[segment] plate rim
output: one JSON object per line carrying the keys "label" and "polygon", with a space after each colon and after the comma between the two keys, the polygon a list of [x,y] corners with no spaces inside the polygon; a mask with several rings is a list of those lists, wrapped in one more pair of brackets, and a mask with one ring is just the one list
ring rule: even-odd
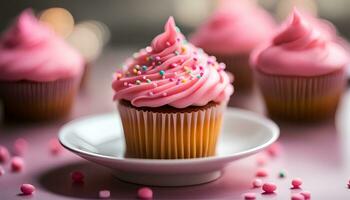
{"label": "plate rim", "polygon": [[72,152],[76,153],[80,156],[85,156],[94,157],[98,159],[106,159],[121,162],[149,164],[177,164],[192,163],[196,162],[198,163],[211,161],[226,160],[232,160],[237,158],[237,157],[241,158],[253,154],[266,148],[275,142],[278,138],[280,134],[280,129],[276,123],[264,116],[254,112],[248,110],[237,108],[227,108],[224,115],[237,115],[243,118],[252,120],[267,127],[271,130],[272,134],[271,138],[267,141],[259,146],[242,151],[237,152],[230,155],[216,156],[218,155],[208,157],[185,159],[149,159],[135,158],[115,157],[91,152],[76,148],[69,145],[65,144],[63,137],[67,134],[64,130],[71,125],[81,121],[99,117],[107,116],[112,115],[119,117],[119,115],[117,111],[100,114],[91,115],[77,118],[72,120],[65,124],[61,127],[58,133],[58,138],[61,145],[68,150]]}

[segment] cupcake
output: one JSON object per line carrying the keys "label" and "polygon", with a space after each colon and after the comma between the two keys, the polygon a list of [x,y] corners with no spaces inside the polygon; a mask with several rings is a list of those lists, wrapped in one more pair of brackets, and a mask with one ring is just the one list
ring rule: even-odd
{"label": "cupcake", "polygon": [[214,57],[210,57],[201,50],[188,43],[175,25],[174,19],[170,17],[165,26],[165,31],[156,37],[149,46],[141,50],[126,61],[122,71],[116,73],[112,86],[115,92],[114,99],[118,102],[117,106],[121,117],[126,143],[126,156],[138,158],[159,159],[179,159],[205,157],[215,155],[216,144],[219,135],[224,111],[228,100],[233,91],[230,78],[224,70],[226,65],[217,63]]}
{"label": "cupcake", "polygon": [[282,27],[280,32],[275,36],[269,44],[254,51],[251,57],[251,61],[265,101],[269,115],[274,118],[296,121],[315,121],[328,118],[334,115],[340,98],[343,92],[345,84],[345,68],[348,61],[347,53],[342,46],[335,42],[321,30],[317,28],[310,23],[295,9],[289,19]]}
{"label": "cupcake", "polygon": [[4,113],[5,119],[26,120],[31,121],[56,119],[67,115],[71,109],[80,79],[83,68],[83,62],[81,56],[69,46],[59,37],[43,24],[39,23],[30,10],[25,10],[17,19],[13,25],[0,37],[0,98],[4,107]]}
{"label": "cupcake", "polygon": [[228,71],[234,74],[235,91],[239,94],[251,91],[253,84],[253,79],[251,69],[249,66],[249,56],[252,50],[256,47],[270,38],[275,30],[275,23],[272,17],[264,10],[250,0],[222,0],[214,13],[205,23],[201,25],[195,33],[191,36],[190,41],[195,45],[201,48],[207,53],[216,57],[218,61],[225,63]]}

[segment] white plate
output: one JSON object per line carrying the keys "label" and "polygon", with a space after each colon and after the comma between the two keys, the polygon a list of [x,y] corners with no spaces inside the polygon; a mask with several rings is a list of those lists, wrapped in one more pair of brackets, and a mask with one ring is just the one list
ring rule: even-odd
{"label": "white plate", "polygon": [[75,120],[63,126],[59,133],[59,140],[64,147],[76,154],[88,160],[110,168],[117,178],[129,182],[148,185],[167,186],[179,186],[199,184],[215,180],[220,177],[222,169],[231,162],[256,153],[267,147],[275,141],[279,135],[279,128],[275,123],[254,113],[245,110],[229,108],[225,113],[223,129],[220,137],[216,156],[203,158],[166,160],[158,159],[146,159],[124,158],[124,142],[121,124],[119,115],[115,113],[93,116]]}

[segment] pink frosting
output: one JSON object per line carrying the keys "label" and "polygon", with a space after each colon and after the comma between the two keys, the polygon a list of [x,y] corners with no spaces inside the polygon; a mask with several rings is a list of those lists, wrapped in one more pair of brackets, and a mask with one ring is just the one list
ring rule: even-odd
{"label": "pink frosting", "polygon": [[133,106],[140,107],[158,107],[168,105],[178,108],[184,108],[190,106],[202,106],[211,101],[218,102],[218,103],[227,101],[233,92],[233,87],[231,84],[231,79],[227,73],[223,70],[225,66],[216,62],[215,57],[210,57],[202,51],[194,47],[192,44],[188,43],[175,25],[174,19],[170,17],[165,26],[165,32],[159,35],[152,41],[151,46],[142,49],[131,58],[126,61],[124,69],[121,73],[116,73],[112,86],[115,91],[114,100],[118,100],[122,99],[130,101]]}
{"label": "pink frosting", "polygon": [[46,26],[38,21],[33,14],[31,10],[24,10],[17,19],[15,23],[8,31],[4,33],[0,39],[0,80],[13,81],[23,80],[38,81],[52,81],[77,76],[81,74],[83,67],[83,61],[80,55],[62,39],[58,36]]}
{"label": "pink frosting", "polygon": [[221,0],[219,6],[212,16],[203,24],[198,29],[192,36],[190,40],[193,44],[204,49],[207,52],[218,54],[230,55],[233,54],[249,54],[255,47],[268,39],[273,35],[276,25],[272,17],[264,10],[250,0]]}
{"label": "pink frosting", "polygon": [[323,34],[325,30],[321,30],[308,21],[296,10],[294,10],[288,22],[283,25],[279,34],[276,35],[270,43],[254,51],[251,56],[251,63],[256,69],[269,74],[305,76],[314,76],[326,74],[332,72],[345,66],[348,61],[348,57],[346,52],[342,46],[333,41],[330,36]]}

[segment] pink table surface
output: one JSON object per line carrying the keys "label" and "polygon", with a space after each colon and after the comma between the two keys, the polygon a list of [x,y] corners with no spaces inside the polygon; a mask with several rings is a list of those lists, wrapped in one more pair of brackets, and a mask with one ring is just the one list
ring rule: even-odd
{"label": "pink table surface", "polygon": [[[290,199],[291,194],[301,190],[289,190],[292,177],[301,177],[304,182],[302,188],[312,193],[312,199],[323,200],[341,200],[350,199],[350,190],[346,185],[350,177],[350,90],[348,90],[341,103],[335,122],[333,120],[319,124],[305,125],[279,124],[281,129],[281,136],[279,140],[283,148],[282,155],[270,160],[265,167],[270,175],[263,181],[274,181],[278,186],[277,193],[273,195],[261,195],[261,189],[251,189],[251,182],[258,167],[256,163],[256,155],[233,163],[226,168],[221,178],[208,184],[186,187],[152,187],[155,199],[243,199],[242,194],[246,192],[256,192],[258,199],[277,199],[286,200]],[[110,88],[111,74],[116,65],[133,51],[118,49],[113,50],[109,48],[93,67],[91,76],[86,89],[78,97],[70,119],[46,124],[24,124],[0,125],[0,145],[4,145],[11,149],[16,138],[21,137],[25,138],[29,144],[28,151],[24,154],[25,166],[24,172],[16,173],[10,172],[8,163],[2,166],[6,169],[6,174],[0,177],[0,200],[19,199],[98,199],[98,191],[102,189],[111,190],[111,199],[135,199],[137,189],[141,186],[120,181],[113,177],[108,169],[87,161],[65,150],[59,156],[52,156],[49,151],[48,143],[50,139],[56,137],[59,129],[65,122],[78,117],[114,111],[115,104],[111,101],[113,92]],[[263,109],[260,99],[256,97],[241,100],[247,108],[262,113]],[[86,182],[82,185],[71,184],[70,173],[75,170],[82,170],[86,176]],[[20,196],[19,188],[22,183],[30,183],[36,186],[37,190],[33,196]],[[283,169],[287,170],[287,175],[285,179],[278,178],[278,172]]]}

